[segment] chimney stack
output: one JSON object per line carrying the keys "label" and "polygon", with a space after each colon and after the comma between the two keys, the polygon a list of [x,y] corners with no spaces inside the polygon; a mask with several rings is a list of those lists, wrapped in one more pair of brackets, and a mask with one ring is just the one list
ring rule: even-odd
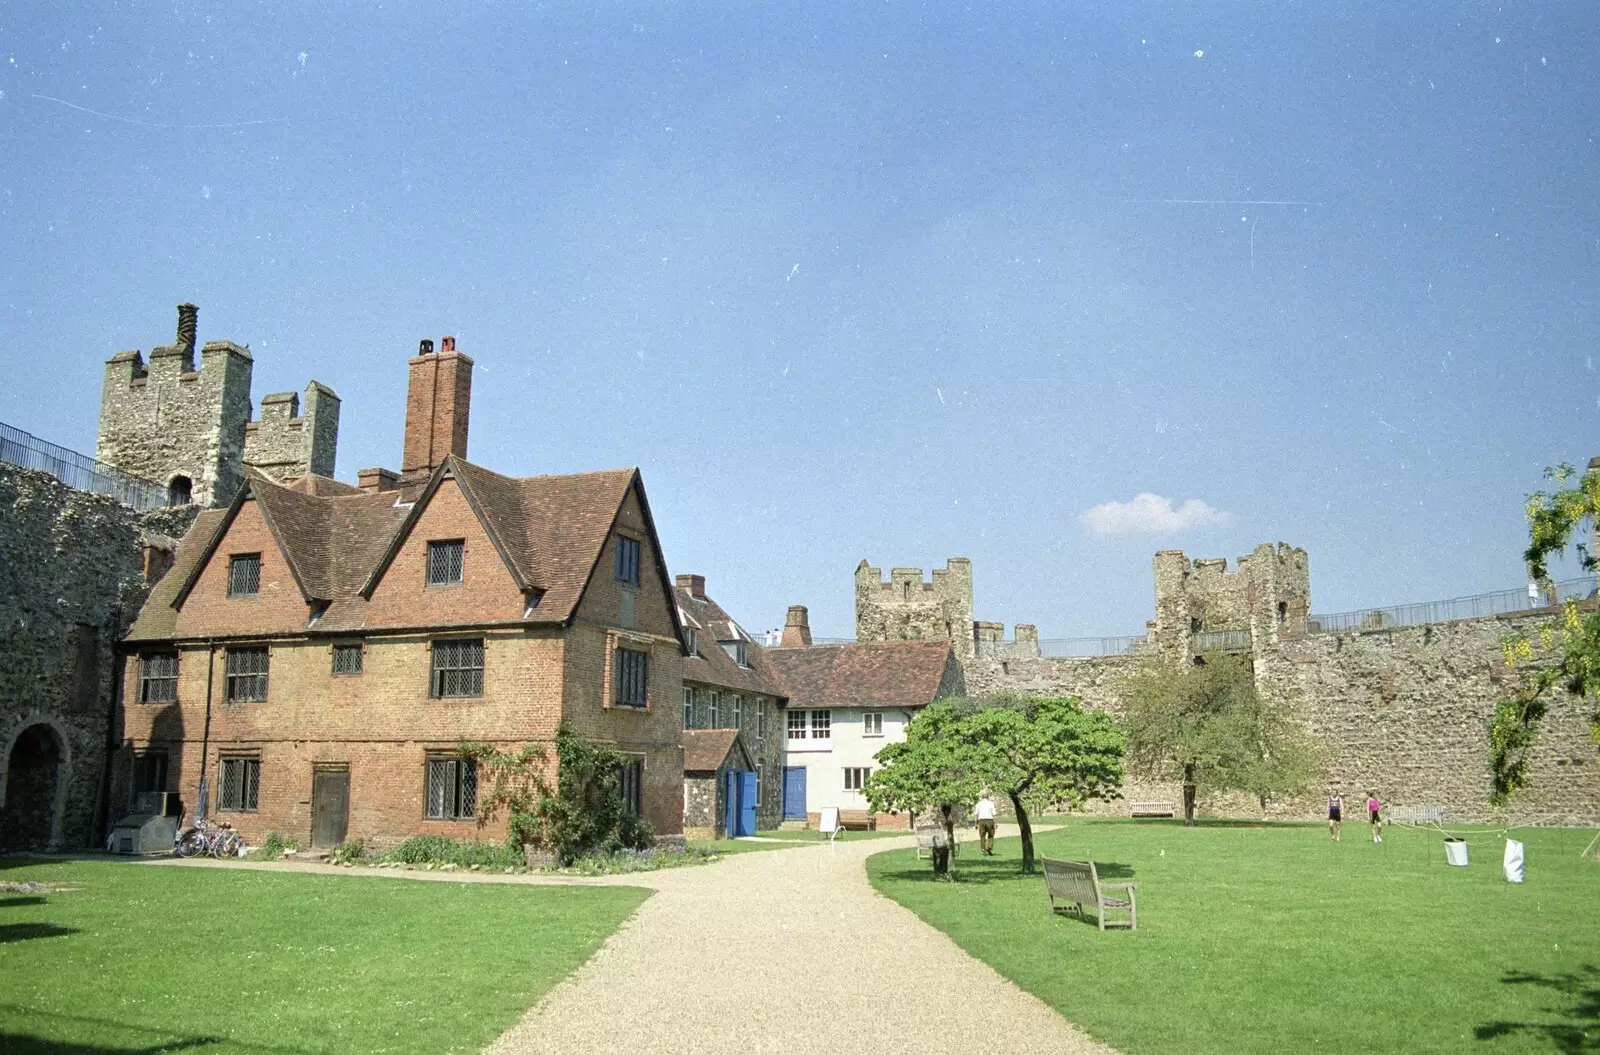
{"label": "chimney stack", "polygon": [[373,493],[396,490],[398,483],[397,474],[390,470],[376,467],[358,470],[358,487],[362,492]]}
{"label": "chimney stack", "polygon": [[435,355],[433,341],[421,340],[418,354],[409,360],[409,384],[403,448],[402,472],[406,474],[427,474],[437,468],[449,454],[466,457],[473,360],[457,351],[453,335],[441,339],[442,350]]}
{"label": "chimney stack", "polygon": [[812,641],[808,619],[808,609],[802,605],[792,605],[787,608],[786,622],[779,647],[788,648],[800,648],[811,647]]}
{"label": "chimney stack", "polygon": [[177,306],[178,314],[178,321],[176,341],[177,347],[185,350],[186,354],[191,354],[195,346],[197,327],[197,306],[191,303],[182,303]]}
{"label": "chimney stack", "polygon": [[675,577],[675,584],[678,588],[688,590],[693,598],[705,600],[705,585],[706,581],[704,575],[688,574],[680,574]]}

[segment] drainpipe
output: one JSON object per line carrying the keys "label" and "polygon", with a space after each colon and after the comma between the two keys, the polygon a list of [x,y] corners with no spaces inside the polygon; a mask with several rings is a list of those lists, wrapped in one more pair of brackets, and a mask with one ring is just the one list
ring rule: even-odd
{"label": "drainpipe", "polygon": [[209,805],[206,784],[207,765],[209,750],[209,733],[211,725],[214,675],[214,639],[207,639],[208,665],[205,718],[203,730],[200,777],[197,789],[199,800],[196,804],[196,819],[203,819],[205,815],[205,808]]}

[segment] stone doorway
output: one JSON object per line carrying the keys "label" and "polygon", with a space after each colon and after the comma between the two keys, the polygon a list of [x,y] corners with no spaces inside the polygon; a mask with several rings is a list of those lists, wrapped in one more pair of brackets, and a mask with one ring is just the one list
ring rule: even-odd
{"label": "stone doorway", "polygon": [[35,724],[23,729],[13,740],[6,762],[4,778],[3,806],[0,810],[0,849],[43,849],[59,845],[62,808],[66,781],[67,757],[65,746],[56,730],[45,724]]}

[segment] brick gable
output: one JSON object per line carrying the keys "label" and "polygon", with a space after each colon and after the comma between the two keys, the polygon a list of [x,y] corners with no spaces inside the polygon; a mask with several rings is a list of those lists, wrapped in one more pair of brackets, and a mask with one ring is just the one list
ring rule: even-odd
{"label": "brick gable", "polygon": [[[279,541],[271,529],[258,501],[248,498],[242,502],[211,551],[209,558],[197,569],[187,593],[173,619],[174,637],[254,636],[301,633],[311,612]],[[259,592],[255,597],[232,597],[228,595],[230,558],[236,554],[260,554]]]}

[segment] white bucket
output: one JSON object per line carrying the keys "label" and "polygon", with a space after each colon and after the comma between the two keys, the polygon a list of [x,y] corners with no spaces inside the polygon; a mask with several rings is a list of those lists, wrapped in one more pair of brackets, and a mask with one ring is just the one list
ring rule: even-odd
{"label": "white bucket", "polygon": [[1455,838],[1445,838],[1445,848],[1447,863],[1452,866],[1464,867],[1468,866],[1468,845],[1464,840]]}

